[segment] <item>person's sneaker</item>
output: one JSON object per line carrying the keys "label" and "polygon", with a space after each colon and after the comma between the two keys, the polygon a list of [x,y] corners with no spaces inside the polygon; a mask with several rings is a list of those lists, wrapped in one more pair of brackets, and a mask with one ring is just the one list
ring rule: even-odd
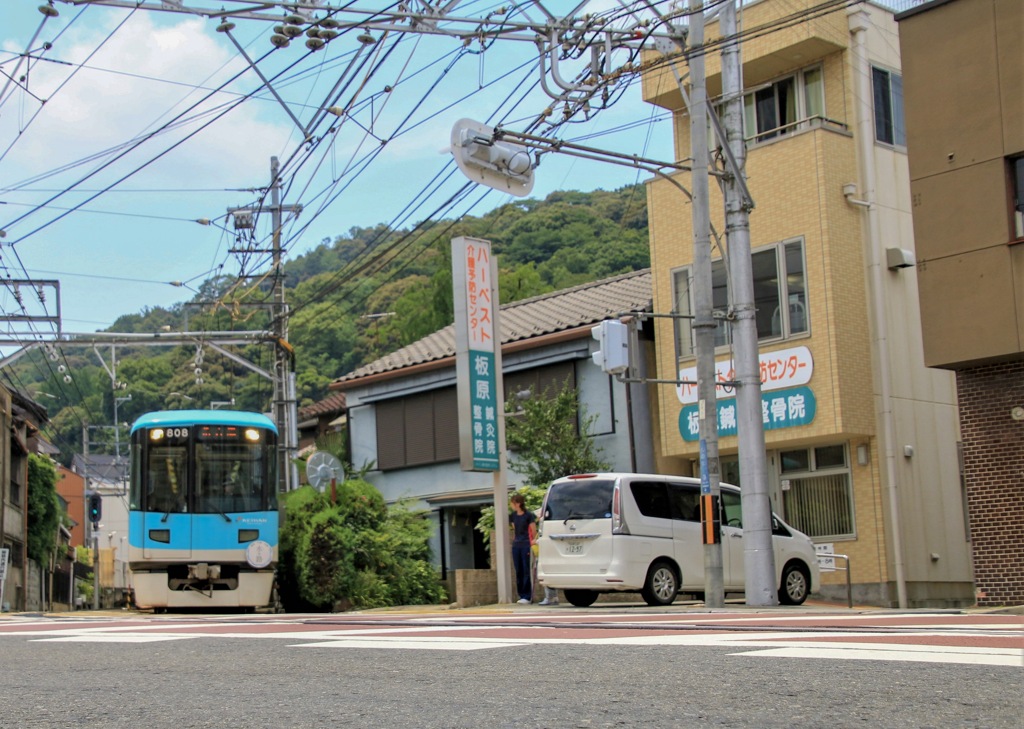
{"label": "person's sneaker", "polygon": [[522,598],[518,600],[518,604],[529,604],[532,602],[526,598]]}
{"label": "person's sneaker", "polygon": [[559,604],[559,599],[548,599],[546,598],[540,602],[539,605],[544,606],[553,606]]}

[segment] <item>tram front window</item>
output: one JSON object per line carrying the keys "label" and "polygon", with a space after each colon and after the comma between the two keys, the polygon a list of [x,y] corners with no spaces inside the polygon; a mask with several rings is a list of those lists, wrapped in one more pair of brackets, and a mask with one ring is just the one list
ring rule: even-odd
{"label": "tram front window", "polygon": [[180,447],[160,447],[151,449],[148,460],[148,469],[146,481],[148,485],[147,498],[147,511],[169,513],[187,511],[187,485],[186,470],[187,454],[185,449]]}
{"label": "tram front window", "polygon": [[197,499],[196,508],[198,512],[227,514],[231,512],[250,511],[261,508],[262,474],[263,463],[261,457],[262,449],[257,446],[253,446],[225,443],[203,443],[196,446],[196,489]]}

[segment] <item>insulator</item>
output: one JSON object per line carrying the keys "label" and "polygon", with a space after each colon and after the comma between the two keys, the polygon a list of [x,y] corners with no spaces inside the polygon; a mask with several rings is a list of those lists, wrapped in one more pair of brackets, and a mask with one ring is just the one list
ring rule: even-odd
{"label": "insulator", "polygon": [[223,33],[233,30],[236,26],[233,22],[224,21],[216,27],[216,31]]}
{"label": "insulator", "polygon": [[326,45],[325,41],[324,41],[319,38],[309,38],[305,44],[307,48],[313,51],[319,50]]}
{"label": "insulator", "polygon": [[279,48],[283,48],[288,46],[290,42],[289,38],[283,35],[275,34],[271,36],[271,43],[275,46]]}
{"label": "insulator", "polygon": [[195,384],[200,385],[204,384],[203,383],[203,379],[201,377],[197,377],[195,380]]}
{"label": "insulator", "polygon": [[377,40],[368,31],[364,31],[364,32],[357,36],[357,40],[364,45],[371,45],[376,44]]}
{"label": "insulator", "polygon": [[315,38],[319,37],[320,31],[317,27],[312,27],[312,26],[306,30],[305,33],[309,38]]}
{"label": "insulator", "polygon": [[328,17],[317,22],[321,28],[327,28],[331,29],[339,27],[341,25],[334,18]]}
{"label": "insulator", "polygon": [[333,40],[335,38],[339,35],[337,31],[326,29],[321,29],[319,32],[319,37],[324,40],[327,41]]}
{"label": "insulator", "polygon": [[48,17],[59,17],[59,11],[55,8],[49,5],[42,5],[38,7],[39,12]]}
{"label": "insulator", "polygon": [[291,38],[297,37],[303,34],[303,31],[301,27],[294,25],[286,25],[282,27],[283,34]]}
{"label": "insulator", "polygon": [[300,15],[293,13],[293,14],[285,16],[284,21],[285,23],[293,25],[301,25],[307,22],[306,18]]}
{"label": "insulator", "polygon": [[72,378],[69,374],[65,374],[63,379],[65,383],[70,383],[72,382]]}
{"label": "insulator", "polygon": [[59,364],[57,370],[58,368],[58,372],[63,373],[65,372],[67,368],[64,364]]}

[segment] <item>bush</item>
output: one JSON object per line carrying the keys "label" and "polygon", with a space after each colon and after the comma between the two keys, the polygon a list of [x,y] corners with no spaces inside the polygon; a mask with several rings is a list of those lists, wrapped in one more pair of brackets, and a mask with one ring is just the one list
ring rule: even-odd
{"label": "bush", "polygon": [[360,479],[351,479],[337,486],[335,503],[308,485],[285,496],[285,521],[281,530],[278,571],[278,588],[282,605],[289,611],[324,611],[382,607],[403,604],[439,603],[446,600],[445,592],[431,563],[428,542],[431,526],[422,512],[412,511],[401,503],[388,508],[379,492],[369,483]]}

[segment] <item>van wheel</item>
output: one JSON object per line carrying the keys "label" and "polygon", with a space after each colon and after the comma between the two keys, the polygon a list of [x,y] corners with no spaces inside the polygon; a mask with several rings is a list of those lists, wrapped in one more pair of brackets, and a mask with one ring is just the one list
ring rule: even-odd
{"label": "van wheel", "polygon": [[808,598],[810,580],[807,569],[802,563],[792,562],[786,565],[782,575],[782,581],[779,591],[779,599],[782,604],[791,605],[800,605]]}
{"label": "van wheel", "polygon": [[658,561],[651,566],[644,586],[641,592],[643,598],[649,606],[662,606],[671,605],[677,596],[679,585],[679,580],[674,569],[668,562]]}
{"label": "van wheel", "polygon": [[573,605],[577,607],[589,607],[595,602],[598,596],[597,592],[591,590],[565,589],[565,598]]}

